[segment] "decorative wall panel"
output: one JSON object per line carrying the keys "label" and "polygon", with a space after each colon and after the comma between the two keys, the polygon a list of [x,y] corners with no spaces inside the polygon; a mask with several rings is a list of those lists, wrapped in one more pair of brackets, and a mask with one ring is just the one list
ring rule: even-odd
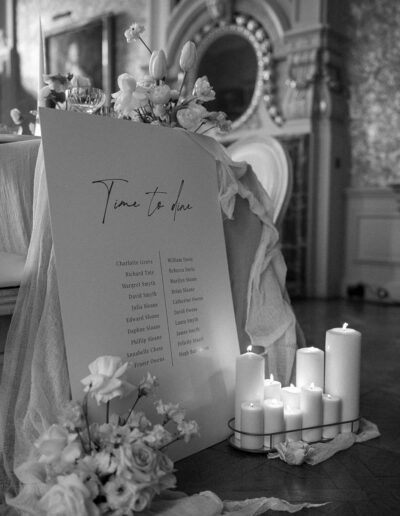
{"label": "decorative wall panel", "polygon": [[358,228],[358,243],[356,260],[360,262],[371,262],[400,264],[400,215],[391,214],[385,215],[376,215],[360,215],[357,220]]}
{"label": "decorative wall panel", "polygon": [[296,136],[279,138],[289,155],[292,163],[293,173],[293,189],[292,194],[286,214],[282,226],[280,235],[282,244],[282,250],[287,266],[287,285],[288,291],[291,297],[305,297],[307,292],[307,242],[308,236],[307,225],[308,187],[309,153],[309,135],[300,135]]}
{"label": "decorative wall panel", "polygon": [[400,214],[397,206],[396,197],[389,188],[352,188],[347,191],[348,214],[347,219],[347,245],[345,273],[342,286],[343,294],[351,295],[355,292],[361,293],[367,299],[385,302],[400,302]]}
{"label": "decorative wall panel", "polygon": [[384,186],[391,182],[400,181],[400,40],[398,36],[400,23],[400,2],[391,0],[352,0],[350,4],[351,19],[349,23],[349,32],[348,73],[350,89],[350,124],[352,151],[352,186],[358,187],[369,186]]}

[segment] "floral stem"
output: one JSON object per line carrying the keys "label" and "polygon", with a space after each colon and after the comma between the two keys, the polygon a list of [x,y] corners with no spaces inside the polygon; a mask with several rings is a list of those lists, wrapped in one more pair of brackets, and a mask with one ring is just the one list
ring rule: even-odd
{"label": "floral stem", "polygon": [[[215,129],[216,125],[213,125],[204,130],[201,134],[205,134],[209,131]],[[202,124],[195,130],[198,131],[198,128],[199,130]]]}
{"label": "floral stem", "polygon": [[186,106],[187,105],[196,98],[196,97],[192,95],[190,96],[185,99],[184,100],[180,105],[182,106]]}
{"label": "floral stem", "polygon": [[141,396],[141,395],[138,394],[138,395],[129,412],[126,418],[125,422],[126,422],[130,419],[129,418],[137,404]]}
{"label": "floral stem", "polygon": [[90,453],[90,450],[87,450],[81,433],[79,429],[76,429],[76,431],[78,435],[80,441],[83,449],[85,453]]}
{"label": "floral stem", "polygon": [[139,39],[141,42],[143,44],[150,54],[151,56],[152,52],[151,49],[149,47],[142,38],[143,37],[139,36]]}
{"label": "floral stem", "polygon": [[89,447],[89,451],[91,450],[92,446],[92,442],[91,438],[89,421],[88,416],[88,393],[85,394],[83,401],[83,410],[88,437]]}
{"label": "floral stem", "polygon": [[[201,122],[197,128],[192,132],[197,133],[200,128],[204,125],[205,125],[205,122]],[[208,129],[202,133],[203,135]]]}
{"label": "floral stem", "polygon": [[110,403],[111,402],[107,401],[106,406],[106,422],[108,425],[109,421],[109,417],[110,407]]}
{"label": "floral stem", "polygon": [[136,111],[140,117],[143,123],[146,123],[146,120],[139,107],[138,109],[137,107]]}
{"label": "floral stem", "polygon": [[180,97],[181,96],[184,84],[187,76],[187,72],[185,70],[184,75],[184,76],[181,83],[179,91],[179,94],[178,101]]}
{"label": "floral stem", "polygon": [[175,442],[176,442],[182,439],[182,437],[180,436],[176,436],[175,438],[168,443],[167,443],[159,448],[160,451],[166,448]]}

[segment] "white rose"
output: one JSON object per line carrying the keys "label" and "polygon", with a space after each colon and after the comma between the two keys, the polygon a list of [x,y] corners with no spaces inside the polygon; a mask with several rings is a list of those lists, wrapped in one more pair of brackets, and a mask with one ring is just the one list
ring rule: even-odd
{"label": "white rose", "polygon": [[171,91],[169,86],[165,84],[157,86],[156,86],[151,90],[150,95],[150,99],[153,104],[158,104],[156,105],[165,104],[170,100],[171,96]]}
{"label": "white rose", "polygon": [[211,86],[206,75],[202,77],[197,79],[194,85],[193,91],[193,95],[197,97],[200,101],[206,102],[211,101],[215,99],[215,92]]}
{"label": "white rose", "polygon": [[135,485],[130,482],[125,477],[112,477],[104,486],[104,493],[106,497],[108,506],[113,510],[120,511],[116,513],[118,514],[130,513],[128,511],[130,506],[134,504],[136,494],[135,493]]}
{"label": "white rose", "polygon": [[144,511],[148,507],[149,507],[154,496],[154,490],[150,488],[145,488],[137,490],[134,494],[133,499],[129,507],[135,512],[140,512]]}
{"label": "white rose", "polygon": [[168,473],[172,473],[174,470],[174,464],[172,460],[164,453],[158,451],[157,456],[157,474],[160,476],[164,475]]}
{"label": "white rose", "polygon": [[132,392],[136,387],[121,379],[128,367],[128,363],[123,364],[120,357],[110,356],[103,356],[98,358],[89,365],[90,375],[80,381],[85,385],[84,392],[90,392],[96,400],[98,404],[107,402],[116,397],[123,397]]}
{"label": "white rose", "polygon": [[189,104],[187,108],[182,109],[178,110],[177,115],[177,119],[179,123],[184,129],[191,130],[196,130],[201,124],[203,120],[207,114],[207,110],[201,105],[197,104],[193,102]]}
{"label": "white rose", "polygon": [[154,472],[157,462],[157,456],[155,450],[148,446],[144,443],[136,442],[131,445],[132,458],[132,462],[133,468],[138,469],[145,473],[150,473]]}
{"label": "white rose", "polygon": [[35,446],[41,455],[38,462],[50,463],[60,459],[64,449],[69,445],[70,435],[66,429],[54,423],[48,430],[41,435],[39,439],[35,442]]}
{"label": "white rose", "polygon": [[90,498],[90,492],[76,474],[69,474],[71,475],[57,477],[57,484],[53,485],[47,493],[40,499],[39,504],[40,508],[45,511],[47,516],[100,516],[99,510],[95,505]]}
{"label": "white rose", "polygon": [[120,74],[117,80],[118,86],[122,92],[133,92],[136,88],[137,83],[136,82],[135,78],[131,75],[127,73]]}

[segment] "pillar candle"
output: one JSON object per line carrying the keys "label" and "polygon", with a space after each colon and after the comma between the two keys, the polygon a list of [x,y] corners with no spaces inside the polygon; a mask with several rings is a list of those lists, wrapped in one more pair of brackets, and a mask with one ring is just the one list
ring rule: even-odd
{"label": "pillar candle", "polygon": [[280,400],[281,398],[281,382],[274,380],[273,374],[271,374],[269,379],[265,379],[264,382],[264,399],[276,399]]}
{"label": "pillar candle", "polygon": [[283,402],[281,400],[273,399],[267,399],[263,401],[264,415],[264,433],[269,434],[277,432],[281,432],[283,433],[271,436],[264,436],[264,446],[268,448],[274,447],[280,442],[285,440],[284,428],[285,430]]}
{"label": "pillar candle", "polygon": [[[340,421],[340,417],[341,401],[339,397],[328,394],[323,394],[322,398],[323,404],[323,423],[324,425]],[[323,439],[331,439],[335,437],[339,432],[339,425],[330,425],[332,426],[323,427],[322,434]]]}
{"label": "pillar candle", "polygon": [[241,431],[253,434],[262,434],[260,435],[247,435],[242,433],[240,443],[241,448],[251,450],[255,450],[262,449],[264,444],[264,436],[262,435],[264,432],[264,415],[263,408],[258,401],[254,402],[250,401],[241,403]]}
{"label": "pillar candle", "polygon": [[302,440],[306,442],[313,442],[321,440],[322,436],[322,428],[317,428],[305,430],[305,428],[322,425],[323,421],[322,389],[320,387],[310,384],[301,388],[300,405],[302,413]]}
{"label": "pillar candle", "polygon": [[[351,421],[359,418],[360,379],[361,357],[361,333],[353,329],[347,327],[346,322],[342,328],[336,328],[326,331],[325,352],[325,393],[341,397],[341,408],[340,421]],[[341,424],[341,432],[352,432],[352,424]],[[358,423],[353,425],[353,431],[358,431]]]}
{"label": "pillar candle", "polygon": [[297,387],[292,384],[289,386],[281,389],[281,399],[283,402],[285,408],[290,406],[292,408],[300,408],[300,394],[301,390]]}
{"label": "pillar candle", "polygon": [[[264,386],[265,360],[261,355],[251,352],[251,346],[249,346],[248,351],[243,354],[238,356],[236,362],[235,406],[235,428],[241,431],[241,404],[246,401],[259,402],[261,406],[264,396]],[[235,433],[235,439],[240,441],[240,433]]]}
{"label": "pillar candle", "polygon": [[291,441],[298,441],[302,439],[302,430],[301,432],[302,424],[302,411],[298,408],[293,408],[289,406],[289,407],[284,408],[284,416],[286,435],[286,440]]}
{"label": "pillar candle", "polygon": [[297,350],[296,355],[296,386],[301,388],[302,386],[311,384],[312,383],[319,387],[324,388],[324,353],[322,350],[315,347],[305,347]]}

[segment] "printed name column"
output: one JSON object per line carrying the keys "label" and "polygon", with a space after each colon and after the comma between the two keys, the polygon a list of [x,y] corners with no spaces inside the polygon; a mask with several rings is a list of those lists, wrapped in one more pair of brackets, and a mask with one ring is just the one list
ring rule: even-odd
{"label": "printed name column", "polygon": [[191,356],[195,354],[200,350],[209,349],[205,344],[202,329],[202,306],[204,302],[204,298],[200,286],[196,268],[195,258],[188,256],[174,257],[168,257],[166,261],[166,272],[167,284],[166,289],[171,300],[172,308],[170,312],[170,318],[171,338],[175,343],[175,352],[177,356],[182,358]]}
{"label": "printed name column", "polygon": [[151,258],[117,260],[116,265],[121,273],[121,288],[126,304],[126,313],[124,317],[129,351],[125,355],[132,360],[135,368],[143,368],[166,361],[169,357],[169,344],[165,337],[166,331],[165,326],[165,312],[163,302],[162,283],[157,261]]}

